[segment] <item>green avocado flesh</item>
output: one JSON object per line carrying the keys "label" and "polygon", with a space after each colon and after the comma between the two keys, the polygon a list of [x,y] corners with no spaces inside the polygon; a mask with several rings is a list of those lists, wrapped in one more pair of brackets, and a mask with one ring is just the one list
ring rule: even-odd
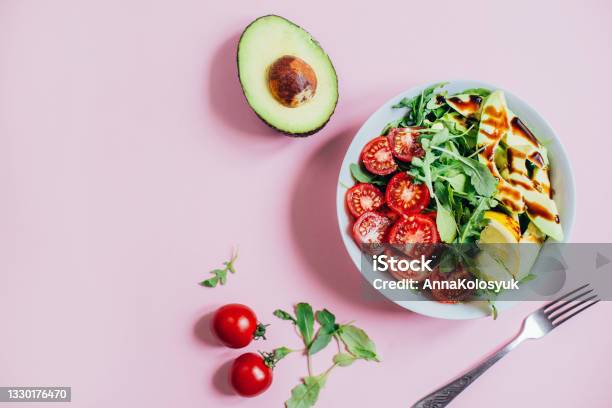
{"label": "green avocado flesh", "polygon": [[[239,79],[245,96],[249,104],[258,116],[270,126],[286,134],[297,136],[304,136],[312,134],[321,129],[333,114],[338,100],[338,87],[336,73],[329,57],[309,33],[293,23],[279,16],[270,15],[256,19],[244,31],[239,42],[237,55]],[[269,87],[268,81],[269,69],[282,56],[297,57],[307,63],[316,74],[316,90],[311,99],[295,107],[284,106],[274,96]]]}

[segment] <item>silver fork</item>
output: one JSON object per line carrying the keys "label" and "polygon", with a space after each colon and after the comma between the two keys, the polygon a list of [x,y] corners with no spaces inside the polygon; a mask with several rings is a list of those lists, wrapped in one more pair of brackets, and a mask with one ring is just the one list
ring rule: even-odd
{"label": "silver fork", "polygon": [[428,395],[414,404],[411,408],[441,408],[447,406],[452,400],[472,383],[489,368],[526,339],[536,339],[541,338],[566,321],[600,301],[587,284],[568,293],[538,309],[524,319],[520,332],[513,339],[502,348],[479,365],[468,372]]}

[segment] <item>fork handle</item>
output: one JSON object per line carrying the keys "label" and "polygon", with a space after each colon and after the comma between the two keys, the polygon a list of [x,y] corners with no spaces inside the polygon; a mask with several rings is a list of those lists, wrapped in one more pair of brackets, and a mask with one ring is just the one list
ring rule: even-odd
{"label": "fork handle", "polygon": [[522,336],[518,336],[501,349],[492,355],[480,364],[468,372],[433,392],[414,404],[411,408],[441,408],[445,407],[458,395],[477,379],[481,375],[504,356],[521,343],[524,339]]}

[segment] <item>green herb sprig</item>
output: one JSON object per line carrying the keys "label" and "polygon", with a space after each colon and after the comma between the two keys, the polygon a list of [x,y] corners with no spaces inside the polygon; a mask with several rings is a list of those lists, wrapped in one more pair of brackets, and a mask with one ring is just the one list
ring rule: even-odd
{"label": "green herb sprig", "polygon": [[[305,347],[303,350],[307,357],[308,375],[302,379],[302,383],[292,389],[290,399],[286,401],[286,408],[308,408],[314,406],[330,372],[336,367],[346,367],[358,360],[380,361],[376,351],[376,347],[374,343],[364,331],[351,323],[337,324],[335,315],[325,308],[314,313],[312,307],[307,303],[298,303],[295,308],[295,317],[290,313],[280,309],[275,310],[273,314],[281,320],[289,321],[296,326]],[[326,370],[319,374],[314,374],[311,365],[311,356],[326,348],[334,338],[337,342],[338,351],[333,358],[333,364]],[[319,324],[315,335],[315,322]],[[283,347],[284,350],[296,351]],[[342,343],[345,349],[340,348]]]}
{"label": "green herb sprig", "polygon": [[223,262],[224,267],[216,269],[211,270],[210,272],[213,276],[211,278],[204,280],[199,283],[201,286],[213,288],[219,284],[221,285],[225,285],[227,281],[228,272],[231,272],[233,274],[236,272],[235,267],[235,261],[237,260],[238,254],[237,250],[235,250],[228,261]]}

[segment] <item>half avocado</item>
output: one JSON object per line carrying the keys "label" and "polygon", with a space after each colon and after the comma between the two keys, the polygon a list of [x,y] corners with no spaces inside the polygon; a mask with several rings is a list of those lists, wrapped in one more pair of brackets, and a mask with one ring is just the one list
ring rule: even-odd
{"label": "half avocado", "polygon": [[338,98],[338,86],[336,73],[331,61],[319,44],[310,34],[300,27],[284,18],[272,14],[255,19],[243,32],[238,45],[237,57],[239,77],[243,92],[250,106],[265,123],[277,130],[291,136],[307,136],[317,132],[327,123],[334,112]]}

